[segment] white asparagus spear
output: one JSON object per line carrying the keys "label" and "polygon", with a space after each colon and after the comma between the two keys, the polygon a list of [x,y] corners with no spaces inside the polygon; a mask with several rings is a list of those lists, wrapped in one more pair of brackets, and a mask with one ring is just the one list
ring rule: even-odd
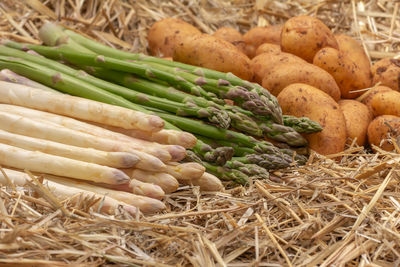
{"label": "white asparagus spear", "polygon": [[45,178],[58,183],[68,186],[97,193],[98,194],[107,196],[135,207],[139,208],[141,212],[146,213],[153,213],[165,209],[164,203],[159,200],[152,198],[141,196],[126,192],[114,190],[79,181],[72,179],[68,179],[51,175],[45,175]]}
{"label": "white asparagus spear", "polygon": [[170,193],[175,191],[178,189],[179,185],[178,181],[171,175],[167,173],[161,172],[157,172],[145,171],[137,169],[120,169],[132,179],[140,180],[139,181],[147,183],[151,183],[160,186],[165,193]]}
{"label": "white asparagus spear", "polygon": [[95,124],[101,127],[111,130],[111,131],[120,133],[128,136],[162,144],[171,145],[178,145],[182,146],[187,149],[188,148],[192,148],[196,145],[197,139],[195,136],[187,132],[182,131],[162,129],[161,131],[155,132],[147,132],[142,130],[132,129],[125,129],[102,124]]}
{"label": "white asparagus spear", "polygon": [[205,167],[197,163],[193,162],[183,163],[181,164],[173,162],[175,163],[171,163],[167,164],[166,172],[174,177],[179,181],[186,180],[192,180],[200,178],[204,173],[205,171]]}
{"label": "white asparagus spear", "polygon": [[31,151],[4,144],[0,144],[0,165],[3,165],[20,169],[26,169],[34,172],[38,172],[63,176],[79,179],[94,181],[101,183],[118,184],[128,183],[130,180],[126,174],[118,169],[100,165],[52,155],[36,151]]}
{"label": "white asparagus spear", "polygon": [[[104,128],[85,122],[80,121],[75,119],[51,113],[32,109],[14,105],[0,104],[0,111],[2,111],[20,115],[24,117],[28,117],[32,119],[36,119],[43,120],[47,122],[51,122],[57,125],[61,125],[67,128],[89,134],[96,136],[123,142],[128,142],[132,148],[152,154],[156,156],[161,155],[160,157],[165,157],[165,162],[168,159],[172,161],[181,161],[186,155],[186,151],[184,147],[175,145],[164,145],[135,138],[116,132]],[[166,156],[169,152],[170,157]]]}
{"label": "white asparagus spear", "polygon": [[[47,179],[43,179],[43,183],[55,197],[61,201],[68,199],[73,202],[80,199],[74,196],[81,194],[84,198],[88,198],[90,199],[94,197],[102,199],[92,206],[94,210],[98,210],[100,204],[101,202],[101,207],[100,211],[109,214],[115,214],[115,211],[121,207],[128,212],[134,216],[137,212],[136,207],[112,198],[106,195],[87,190],[83,190],[79,188],[68,186]],[[4,171],[8,178],[4,177],[3,173],[0,171],[0,184],[7,185],[8,183],[8,179],[17,186],[25,186],[29,180],[31,181],[30,177],[26,173],[19,171],[3,168]]]}
{"label": "white asparagus spear", "polygon": [[68,158],[101,165],[117,168],[128,168],[133,167],[138,163],[139,159],[138,157],[131,153],[125,152],[110,152],[102,151],[90,148],[85,148],[63,144],[61,143],[40,139],[12,133],[0,130],[0,143],[6,144],[28,150],[39,151],[45,153]]}
{"label": "white asparagus spear", "polygon": [[201,191],[221,191],[224,187],[222,183],[219,178],[209,173],[205,172],[199,179],[195,179],[188,181],[181,181],[182,183],[187,184],[193,184],[191,185],[199,186]]}
{"label": "white asparagus spear", "polygon": [[157,116],[151,115],[125,108],[69,95],[54,93],[23,85],[0,81],[0,103],[12,104],[27,107],[85,120],[96,122],[128,129],[139,129],[151,132],[160,131],[164,126],[164,121]]}
{"label": "white asparagus spear", "polygon": [[161,187],[155,184],[147,183],[135,179],[131,179],[130,183],[125,184],[115,185],[106,184],[100,183],[102,184],[90,182],[88,182],[97,186],[104,187],[109,189],[131,193],[157,199],[161,199],[165,196],[165,192],[163,191]]}
{"label": "white asparagus spear", "polygon": [[25,85],[31,87],[40,89],[56,93],[61,94],[61,93],[51,88],[37,82],[24,77],[17,74],[8,69],[4,69],[0,71],[0,81],[2,81],[19,84]]}
{"label": "white asparagus spear", "polygon": [[165,168],[165,164],[159,159],[149,154],[136,150],[131,149],[128,144],[93,136],[63,127],[55,126],[51,124],[29,119],[18,115],[0,111],[0,129],[17,134],[48,140],[81,147],[89,147],[104,151],[117,152],[127,152],[132,153],[141,160],[134,167],[147,170],[161,171]]}

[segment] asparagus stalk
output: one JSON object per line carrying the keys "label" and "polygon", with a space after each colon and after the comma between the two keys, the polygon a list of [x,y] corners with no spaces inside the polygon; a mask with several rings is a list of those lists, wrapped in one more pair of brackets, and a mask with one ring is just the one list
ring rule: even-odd
{"label": "asparagus stalk", "polygon": [[307,140],[291,127],[274,123],[265,121],[266,122],[263,122],[259,123],[259,125],[266,137],[276,141],[286,143],[292,146],[298,147],[307,145]]}
{"label": "asparagus stalk", "polygon": [[[90,67],[85,69],[90,73],[96,76],[119,84],[126,87],[145,94],[157,96],[181,103],[191,103],[203,108],[210,107],[214,107],[226,112],[230,118],[232,127],[240,131],[256,136],[262,136],[263,132],[254,120],[244,113],[243,109],[232,109],[227,105],[223,106],[219,104],[200,97],[188,94],[178,90],[170,86],[159,83],[155,83],[142,78],[133,76],[132,74],[99,68]],[[252,114],[251,112],[247,112],[247,114]]]}
{"label": "asparagus stalk", "polygon": [[[222,128],[228,128],[230,123],[230,119],[228,115],[225,111],[221,110],[214,106],[200,108],[192,103],[180,103],[157,97],[136,92],[123,87],[96,78],[89,75],[84,72],[73,69],[67,66],[51,60],[19,51],[8,47],[0,46],[0,54],[5,55],[12,55],[27,60],[22,63],[28,66],[35,67],[41,66],[37,71],[49,68],[52,70],[56,70],[84,81],[121,96],[130,101],[143,105],[156,107],[163,110],[175,113],[182,116],[193,116],[201,118],[207,118],[210,122],[218,124]],[[27,76],[27,71],[23,74]],[[39,63],[36,66],[35,63]]]}
{"label": "asparagus stalk", "polygon": [[287,115],[283,115],[283,122],[285,126],[288,126],[292,128],[296,131],[300,133],[312,133],[322,131],[322,126],[317,122],[313,121],[310,119],[306,117],[300,117],[300,118],[293,116]]}
{"label": "asparagus stalk", "polygon": [[0,71],[0,81],[4,81],[18,84],[22,84],[28,86],[41,89],[48,91],[55,92],[59,93],[59,92],[55,90],[36,82],[19,75],[7,69],[4,69]]}
{"label": "asparagus stalk", "polygon": [[226,162],[225,166],[231,169],[235,169],[240,171],[249,176],[250,178],[255,179],[268,179],[269,177],[269,173],[266,169],[255,164],[246,164],[242,162],[231,160],[233,161],[230,161]]}
{"label": "asparagus stalk", "polygon": [[249,154],[242,157],[233,157],[232,160],[233,160],[248,164],[255,164],[266,169],[280,169],[289,167],[292,162],[292,160],[291,156],[282,153],[278,158],[276,155],[270,154]]}
{"label": "asparagus stalk", "polygon": [[231,159],[234,153],[234,149],[232,147],[226,146],[222,146],[214,149],[206,143],[205,143],[201,140],[198,139],[196,146],[192,148],[192,151],[199,157],[203,160],[210,162],[216,163],[218,165],[223,166],[227,161]]}
{"label": "asparagus stalk", "polygon": [[[275,97],[274,97],[266,90],[256,83],[252,83],[241,79],[231,73],[224,73],[217,71],[172,61],[157,58],[140,54],[135,54],[111,48],[89,39],[71,31],[65,29],[65,33],[69,36],[76,42],[94,52],[107,56],[123,60],[137,60],[171,67],[184,70],[195,75],[212,79],[217,80],[219,84],[223,84],[243,87],[244,89],[253,90],[265,98],[264,100],[272,110],[274,110],[277,114],[281,113],[279,105]],[[280,123],[279,114],[276,118]]]}

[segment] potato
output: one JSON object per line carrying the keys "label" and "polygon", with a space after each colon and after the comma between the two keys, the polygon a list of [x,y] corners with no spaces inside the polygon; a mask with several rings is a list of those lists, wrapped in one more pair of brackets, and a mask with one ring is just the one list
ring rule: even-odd
{"label": "potato", "polygon": [[178,39],[182,36],[199,34],[201,33],[197,28],[186,22],[179,19],[173,18],[166,18],[154,23],[148,32],[147,38],[151,55],[155,56],[164,57],[172,57],[174,49]]}
{"label": "potato", "polygon": [[342,98],[348,98],[352,99],[360,96],[363,92],[358,90],[367,88],[371,86],[371,83],[369,71],[364,70],[345,53],[334,48],[329,47],[325,47],[318,51],[315,55],[313,62],[313,64],[323,69],[332,75],[340,89]]}
{"label": "potato", "polygon": [[371,63],[367,55],[366,54],[364,49],[361,44],[351,37],[343,34],[338,34],[340,35],[335,35],[336,41],[338,42],[339,50],[343,52],[359,65],[361,69],[363,69],[368,72],[370,79],[372,79],[371,68]]}
{"label": "potato", "polygon": [[373,84],[380,82],[380,85],[383,85],[389,87],[394,90],[400,91],[400,59],[384,58],[374,63],[371,69],[373,77]]}
{"label": "potato", "polygon": [[255,27],[251,29],[243,35],[244,40],[246,44],[246,48],[247,54],[250,58],[254,58],[256,50],[261,44],[266,43],[270,43],[280,45],[280,38],[282,27],[282,25],[271,25],[273,26],[259,27]]}
{"label": "potato", "polygon": [[235,46],[230,43],[207,34],[201,34],[199,35],[187,36],[183,38],[180,38],[180,41],[175,48],[173,60],[189,64],[207,68],[223,72],[231,72],[242,79],[251,80],[253,75],[250,65],[250,59],[245,55],[239,52]]}
{"label": "potato", "polygon": [[306,63],[279,64],[275,65],[267,75],[265,75],[262,81],[262,86],[270,91],[274,95],[276,96],[287,86],[294,83],[302,83],[310,85],[315,87],[328,94],[337,102],[340,98],[340,91],[333,77],[329,73],[322,69],[314,65],[304,62]]}
{"label": "potato", "polygon": [[278,53],[263,53],[255,57],[251,61],[251,66],[254,76],[253,81],[257,82],[257,83],[261,84],[263,79],[265,75],[268,75],[271,70],[278,64],[287,64],[287,65],[298,62],[303,63],[308,63],[300,58],[294,55],[287,53],[282,52]]}
{"label": "potato", "polygon": [[373,96],[370,102],[371,108],[374,115],[374,116],[385,115],[389,115],[400,116],[400,92],[394,90],[390,90],[392,91],[380,92],[378,93]]}
{"label": "potato", "polygon": [[283,114],[286,114],[301,117],[305,116],[319,123],[324,129],[320,132],[306,135],[305,138],[308,140],[310,148],[323,155],[338,153],[344,150],[346,141],[346,125],[344,116],[339,106],[332,97],[320,90],[312,86],[300,83],[296,83],[288,86],[282,90],[277,99],[282,108]]}
{"label": "potato", "polygon": [[397,140],[397,144],[400,145],[400,117],[391,115],[383,115],[377,117],[369,124],[368,129],[368,140],[371,145],[375,145],[381,148],[386,151],[391,151],[395,148],[391,141],[391,137],[393,137]]}
{"label": "potato", "polygon": [[377,86],[367,91],[357,98],[357,100],[364,104],[370,109],[371,113],[372,113],[371,101],[374,96],[378,93],[392,91],[392,89],[386,86]]}
{"label": "potato", "polygon": [[257,56],[263,53],[270,53],[277,54],[281,53],[280,45],[269,43],[265,43],[261,45],[256,49],[255,55]]}
{"label": "potato", "polygon": [[345,99],[347,100],[340,100],[338,103],[343,113],[345,119],[347,132],[347,141],[350,145],[352,143],[353,139],[357,138],[356,142],[359,146],[363,146],[366,144],[367,136],[367,131],[369,123],[372,121],[372,115],[370,111],[367,106],[362,103],[355,100]]}
{"label": "potato", "polygon": [[221,27],[211,35],[213,36],[220,39],[224,40],[232,44],[239,50],[243,53],[246,53],[245,44],[244,39],[240,32],[233,28],[227,27]]}
{"label": "potato", "polygon": [[319,50],[325,47],[332,47],[338,49],[338,44],[333,34],[327,26],[321,20],[308,16],[298,16],[288,19],[283,27],[281,37],[281,48],[283,52],[291,53],[300,57],[311,63],[312,63],[315,55]]}

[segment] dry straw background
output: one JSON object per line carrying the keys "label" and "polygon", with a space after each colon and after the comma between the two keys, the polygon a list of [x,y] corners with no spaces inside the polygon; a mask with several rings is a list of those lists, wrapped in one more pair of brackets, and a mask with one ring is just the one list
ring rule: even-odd
{"label": "dry straw background", "polygon": [[[307,165],[273,172],[269,181],[254,181],[249,187],[229,187],[223,192],[200,193],[197,187],[183,187],[165,199],[168,209],[163,213],[150,216],[138,215],[135,219],[119,210],[114,216],[101,215],[91,208],[91,202],[83,199],[74,207],[67,200],[61,203],[52,201],[47,194],[34,185],[24,188],[0,187],[0,266],[200,266],[370,266],[400,266],[400,148],[391,154],[380,150],[375,153],[358,146],[349,146],[341,155],[341,161],[332,160],[336,155],[325,157],[312,154]],[[25,42],[38,43],[38,27],[46,20],[58,21],[111,46],[137,52],[146,52],[146,32],[154,21],[171,16],[178,17],[195,25],[208,34],[221,26],[231,26],[243,32],[256,25],[278,24],[295,15],[308,14],[320,18],[335,32],[344,32],[361,41],[372,61],[385,57],[395,57],[399,51],[400,31],[399,1],[380,0],[370,1],[301,0],[295,1],[259,0],[255,1],[235,0],[173,0],[169,1],[153,0],[0,0],[0,36]]]}

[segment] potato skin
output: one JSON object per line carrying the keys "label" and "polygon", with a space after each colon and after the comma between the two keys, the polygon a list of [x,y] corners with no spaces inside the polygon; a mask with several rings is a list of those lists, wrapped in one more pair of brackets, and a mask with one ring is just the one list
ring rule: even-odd
{"label": "potato skin", "polygon": [[263,53],[268,53],[277,54],[281,53],[280,45],[269,43],[265,43],[263,44],[262,44],[256,49],[255,56],[257,56]]}
{"label": "potato skin", "polygon": [[383,85],[389,87],[394,90],[400,91],[400,59],[384,58],[374,63],[371,69],[373,77],[373,85],[379,82]]}
{"label": "potato skin", "polygon": [[172,57],[174,49],[178,39],[182,36],[199,34],[201,33],[197,28],[190,24],[182,20],[174,18],[167,18],[156,22],[152,25],[148,32],[147,40],[148,40],[150,54],[154,56],[163,57]]}
{"label": "potato skin", "polygon": [[265,75],[262,81],[262,86],[270,91],[274,95],[276,96],[287,86],[294,83],[303,83],[317,88],[331,96],[337,102],[340,98],[340,90],[336,83],[334,79],[329,73],[322,69],[314,65],[307,63],[293,63],[291,64],[279,64],[275,65],[267,75]]}
{"label": "potato skin", "polygon": [[390,91],[382,92],[375,94],[372,98],[370,103],[372,111],[375,116],[384,115],[389,115],[400,116],[400,92],[393,90]]}
{"label": "potato skin", "polygon": [[308,140],[310,148],[323,155],[338,153],[344,150],[346,141],[346,127],[344,115],[339,106],[332,97],[320,90],[312,86],[299,83],[292,84],[283,89],[277,98],[282,108],[283,114],[293,115],[299,117],[305,116],[319,123],[324,129],[320,132],[306,135],[305,138]]}
{"label": "potato skin", "polygon": [[321,20],[308,16],[298,16],[288,19],[283,27],[281,35],[281,48],[283,52],[291,53],[300,57],[311,63],[312,63],[315,55],[319,50],[325,47],[332,47],[338,49],[338,44],[333,34],[327,26]]}
{"label": "potato skin", "polygon": [[243,53],[247,52],[246,51],[246,45],[244,41],[244,39],[241,33],[235,29],[234,28],[226,27],[221,27],[211,35],[215,37],[226,41],[232,44],[239,50]]}
{"label": "potato skin", "polygon": [[368,140],[371,145],[375,145],[381,148],[386,151],[392,151],[394,148],[393,144],[387,141],[390,137],[398,138],[400,133],[400,117],[395,116],[391,115],[384,115],[376,117],[369,125],[368,128]]}
{"label": "potato skin", "polygon": [[264,76],[268,75],[271,70],[278,64],[284,64],[289,65],[295,63],[308,63],[300,58],[294,55],[287,53],[282,52],[280,53],[267,52],[256,56],[251,61],[251,66],[254,76],[253,81],[257,82],[257,83],[261,84]]}
{"label": "potato skin", "polygon": [[372,115],[370,111],[367,106],[358,101],[349,99],[341,100],[338,103],[343,113],[346,123],[347,134],[348,140],[347,138],[347,143],[351,144],[354,138],[357,138],[356,143],[360,146],[365,146],[367,139],[367,131],[369,123],[372,121]]}
{"label": "potato skin", "polygon": [[255,27],[251,29],[243,35],[244,40],[246,44],[246,48],[247,54],[249,58],[254,58],[256,50],[261,44],[266,43],[270,43],[280,45],[281,36],[281,32],[283,25],[270,25],[272,26],[260,27]]}
{"label": "potato skin", "polygon": [[353,38],[344,34],[337,34],[339,35],[335,35],[335,37],[338,43],[339,49],[339,51],[341,51],[351,58],[360,68],[367,72],[367,76],[368,74],[372,83],[371,63],[362,46],[359,42]]}
{"label": "potato skin", "polygon": [[179,43],[176,45],[173,57],[173,60],[189,64],[207,68],[223,72],[231,72],[242,79],[251,80],[253,75],[250,65],[250,59],[245,55],[239,52],[235,46],[230,43],[207,34],[201,34],[199,35],[187,36],[180,39]]}
{"label": "potato skin", "polygon": [[353,92],[370,87],[371,85],[370,75],[369,72],[364,70],[345,53],[336,49],[329,47],[325,47],[318,51],[315,55],[313,62],[313,64],[323,69],[332,75],[340,89],[342,98],[353,99],[361,95],[364,92]]}
{"label": "potato skin", "polygon": [[371,113],[373,113],[372,111],[371,102],[372,98],[378,93],[392,91],[392,89],[386,86],[378,86],[369,90],[356,99],[364,104],[370,109]]}

